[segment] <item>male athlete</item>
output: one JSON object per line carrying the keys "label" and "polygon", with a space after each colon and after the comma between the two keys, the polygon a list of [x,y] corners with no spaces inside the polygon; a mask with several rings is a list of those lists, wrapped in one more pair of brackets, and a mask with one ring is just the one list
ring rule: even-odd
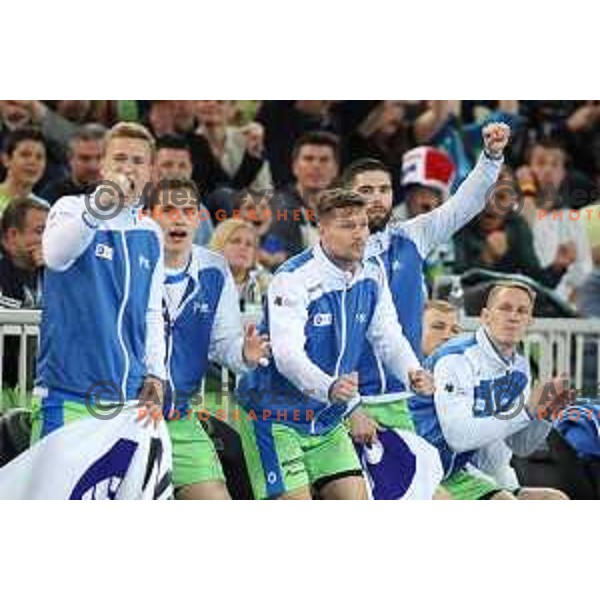
{"label": "male athlete", "polygon": [[200,388],[211,359],[239,374],[255,367],[268,354],[268,343],[265,336],[258,336],[254,326],[249,326],[243,334],[237,291],[227,263],[223,257],[193,243],[200,221],[199,202],[195,184],[189,179],[167,179],[160,182],[149,207],[163,231],[165,248],[165,318],[167,325],[167,381],[164,413],[173,446],[173,481],[176,499],[229,499],[222,468],[212,442],[198,420],[197,412],[200,407],[192,401]]}
{"label": "male athlete", "polygon": [[117,404],[138,399],[153,411],[162,399],[162,383],[165,378],[165,348],[162,312],[163,259],[162,236],[156,224],[149,218],[140,218],[135,206],[150,176],[154,153],[154,140],[145,128],[137,124],[119,123],[108,132],[102,162],[102,178],[113,183],[101,185],[90,197],[70,196],[61,198],[51,209],[42,241],[45,265],[44,300],[38,368],[38,391],[41,401],[33,413],[32,441],[37,440],[74,419],[98,413],[100,427],[103,408],[99,405]]}
{"label": "male athlete", "polygon": [[562,405],[566,398],[561,377],[532,389],[528,361],[516,351],[532,319],[535,294],[528,286],[517,282],[503,282],[492,287],[481,315],[481,325],[477,332],[456,337],[435,350],[425,363],[434,373],[435,393],[430,397],[416,396],[409,400],[417,431],[439,450],[445,475],[442,487],[456,499],[565,499],[564,494],[557,490],[542,488],[520,488],[510,462],[513,452],[525,456],[534,451],[550,432],[553,424],[542,417]]}
{"label": "male athlete", "polygon": [[[484,151],[476,166],[454,195],[441,206],[431,212],[402,223],[389,223],[392,212],[392,180],[390,171],[383,163],[369,159],[357,161],[348,167],[343,175],[343,185],[366,198],[368,211],[370,235],[365,255],[378,263],[386,274],[399,322],[415,353],[421,357],[422,317],[426,294],[423,270],[425,260],[432,250],[449,239],[484,208],[487,192],[497,179],[503,159],[503,152],[509,140],[510,130],[505,124],[493,123],[483,129]],[[353,439],[357,442],[367,444],[374,442],[380,427],[399,429],[414,433],[414,427],[406,401],[411,395],[403,383],[378,360],[372,348],[367,345],[360,362],[359,374],[360,392],[363,404],[353,415],[350,422]],[[426,462],[431,452],[430,446],[410,437],[414,442],[409,458],[418,462],[420,454]],[[435,471],[429,469],[414,469],[424,477]],[[431,488],[425,484],[422,489]]]}
{"label": "male athlete", "polygon": [[320,243],[287,261],[279,270],[270,285],[264,329],[269,333],[274,361],[267,367],[257,369],[242,378],[237,391],[238,402],[246,409],[240,425],[240,433],[255,495],[260,498],[310,499],[315,491],[323,499],[365,499],[366,489],[358,459],[342,421],[360,402],[357,370],[362,349],[368,339],[377,356],[406,387],[418,390],[431,389],[431,378],[421,367],[399,325],[384,274],[377,263],[362,261],[369,232],[365,199],[361,195],[340,189],[323,192],[317,203]]}

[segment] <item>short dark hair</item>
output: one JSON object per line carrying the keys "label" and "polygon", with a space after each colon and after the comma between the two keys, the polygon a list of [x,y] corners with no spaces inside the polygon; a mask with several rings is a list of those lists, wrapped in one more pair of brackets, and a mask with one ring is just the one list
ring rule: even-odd
{"label": "short dark hair", "polygon": [[71,137],[69,141],[72,144],[79,141],[103,141],[107,133],[107,128],[100,124],[96,123],[87,123],[78,128]]}
{"label": "short dark hair", "polygon": [[31,127],[22,127],[8,133],[4,143],[3,151],[10,157],[11,157],[19,144],[25,141],[34,141],[42,144],[45,150],[47,146],[45,138],[39,129]]}
{"label": "short dark hair", "polygon": [[338,136],[332,133],[324,131],[311,131],[301,135],[294,144],[292,151],[292,160],[295,161],[297,159],[302,148],[307,145],[324,146],[331,148],[335,159],[338,164],[340,163],[340,141]]}
{"label": "short dark hair", "polygon": [[341,176],[340,181],[342,186],[347,189],[351,188],[354,182],[354,179],[360,174],[367,172],[381,171],[389,175],[391,179],[392,174],[391,169],[384,163],[376,159],[370,158],[360,158],[348,165],[344,170]]}
{"label": "short dark hair", "polygon": [[153,187],[152,192],[149,197],[147,207],[150,209],[160,205],[160,193],[164,191],[169,191],[183,189],[189,190],[197,205],[200,205],[200,200],[197,185],[192,179],[173,177],[171,178],[166,178],[161,180]]}
{"label": "short dark hair", "polygon": [[14,228],[21,232],[24,228],[28,213],[32,210],[38,210],[48,212],[49,208],[46,204],[34,198],[14,198],[8,205],[1,216],[0,223],[0,237],[4,239],[9,229]]}
{"label": "short dark hair", "polygon": [[528,164],[535,148],[540,147],[547,150],[557,150],[562,152],[566,163],[569,159],[569,154],[565,144],[562,140],[556,137],[546,136],[533,140],[527,147],[525,153],[525,160]]}
{"label": "short dark hair", "polygon": [[265,198],[271,200],[275,192],[275,189],[264,189],[242,188],[233,194],[232,205],[233,210],[239,210],[245,203],[246,198],[251,198],[254,204],[258,204]]}
{"label": "short dark hair", "polygon": [[364,208],[366,205],[366,199],[361,195],[352,191],[340,188],[336,188],[322,191],[316,198],[316,214],[318,221],[336,209],[353,207],[358,208]]}
{"label": "short dark hair", "polygon": [[189,144],[185,138],[179,135],[168,134],[170,135],[164,135],[157,139],[156,144],[156,150],[157,152],[162,149],[166,149],[181,150],[186,151],[191,155],[191,148]]}

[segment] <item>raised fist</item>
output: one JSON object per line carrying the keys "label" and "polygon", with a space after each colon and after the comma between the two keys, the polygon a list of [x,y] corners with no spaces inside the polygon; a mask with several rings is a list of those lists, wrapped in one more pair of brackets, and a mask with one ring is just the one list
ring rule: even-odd
{"label": "raised fist", "polygon": [[485,150],[488,155],[494,158],[501,158],[504,150],[508,143],[511,131],[509,126],[504,123],[496,122],[498,123],[491,123],[485,126],[482,132]]}

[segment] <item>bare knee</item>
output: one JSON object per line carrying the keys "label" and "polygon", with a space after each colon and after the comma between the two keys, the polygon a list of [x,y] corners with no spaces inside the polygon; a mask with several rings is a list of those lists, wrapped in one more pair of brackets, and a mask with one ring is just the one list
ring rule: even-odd
{"label": "bare knee", "polygon": [[489,499],[494,500],[515,500],[517,499],[515,495],[505,490],[502,490],[497,492]]}
{"label": "bare knee", "polygon": [[309,487],[303,487],[296,490],[285,493],[277,498],[280,500],[311,500],[312,498]]}
{"label": "bare knee", "polygon": [[438,486],[433,496],[433,500],[454,500],[453,496],[442,486]]}
{"label": "bare knee", "polygon": [[176,490],[175,497],[178,500],[231,500],[226,486],[223,481],[213,480],[184,486]]}
{"label": "bare knee", "polygon": [[320,492],[320,496],[325,500],[368,500],[368,495],[366,485],[364,479],[360,476],[350,476],[331,481],[321,487]]}
{"label": "bare knee", "polygon": [[563,492],[557,489],[551,488],[523,488],[519,491],[518,498],[520,500],[569,500],[569,497]]}

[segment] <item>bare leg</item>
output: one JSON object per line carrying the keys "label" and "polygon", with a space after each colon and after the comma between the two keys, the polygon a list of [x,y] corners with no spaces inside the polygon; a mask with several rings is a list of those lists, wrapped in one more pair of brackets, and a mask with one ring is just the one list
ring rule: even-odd
{"label": "bare leg", "polygon": [[503,490],[498,492],[491,497],[491,500],[517,500],[516,496],[510,492]]}
{"label": "bare leg", "polygon": [[231,500],[228,491],[224,482],[219,480],[213,480],[185,486],[177,490],[176,495],[175,494],[177,500]]}
{"label": "bare leg", "polygon": [[325,500],[368,500],[367,490],[364,479],[359,476],[350,476],[331,481],[322,487],[320,491],[321,497]]}
{"label": "bare leg", "polygon": [[312,499],[309,487],[302,487],[297,490],[284,494],[277,499],[284,500],[310,500]]}
{"label": "bare leg", "polygon": [[559,490],[551,488],[522,488],[518,494],[518,500],[569,500],[569,498],[566,494]]}
{"label": "bare leg", "polygon": [[442,486],[438,486],[434,494],[432,499],[435,500],[454,500],[453,496]]}

